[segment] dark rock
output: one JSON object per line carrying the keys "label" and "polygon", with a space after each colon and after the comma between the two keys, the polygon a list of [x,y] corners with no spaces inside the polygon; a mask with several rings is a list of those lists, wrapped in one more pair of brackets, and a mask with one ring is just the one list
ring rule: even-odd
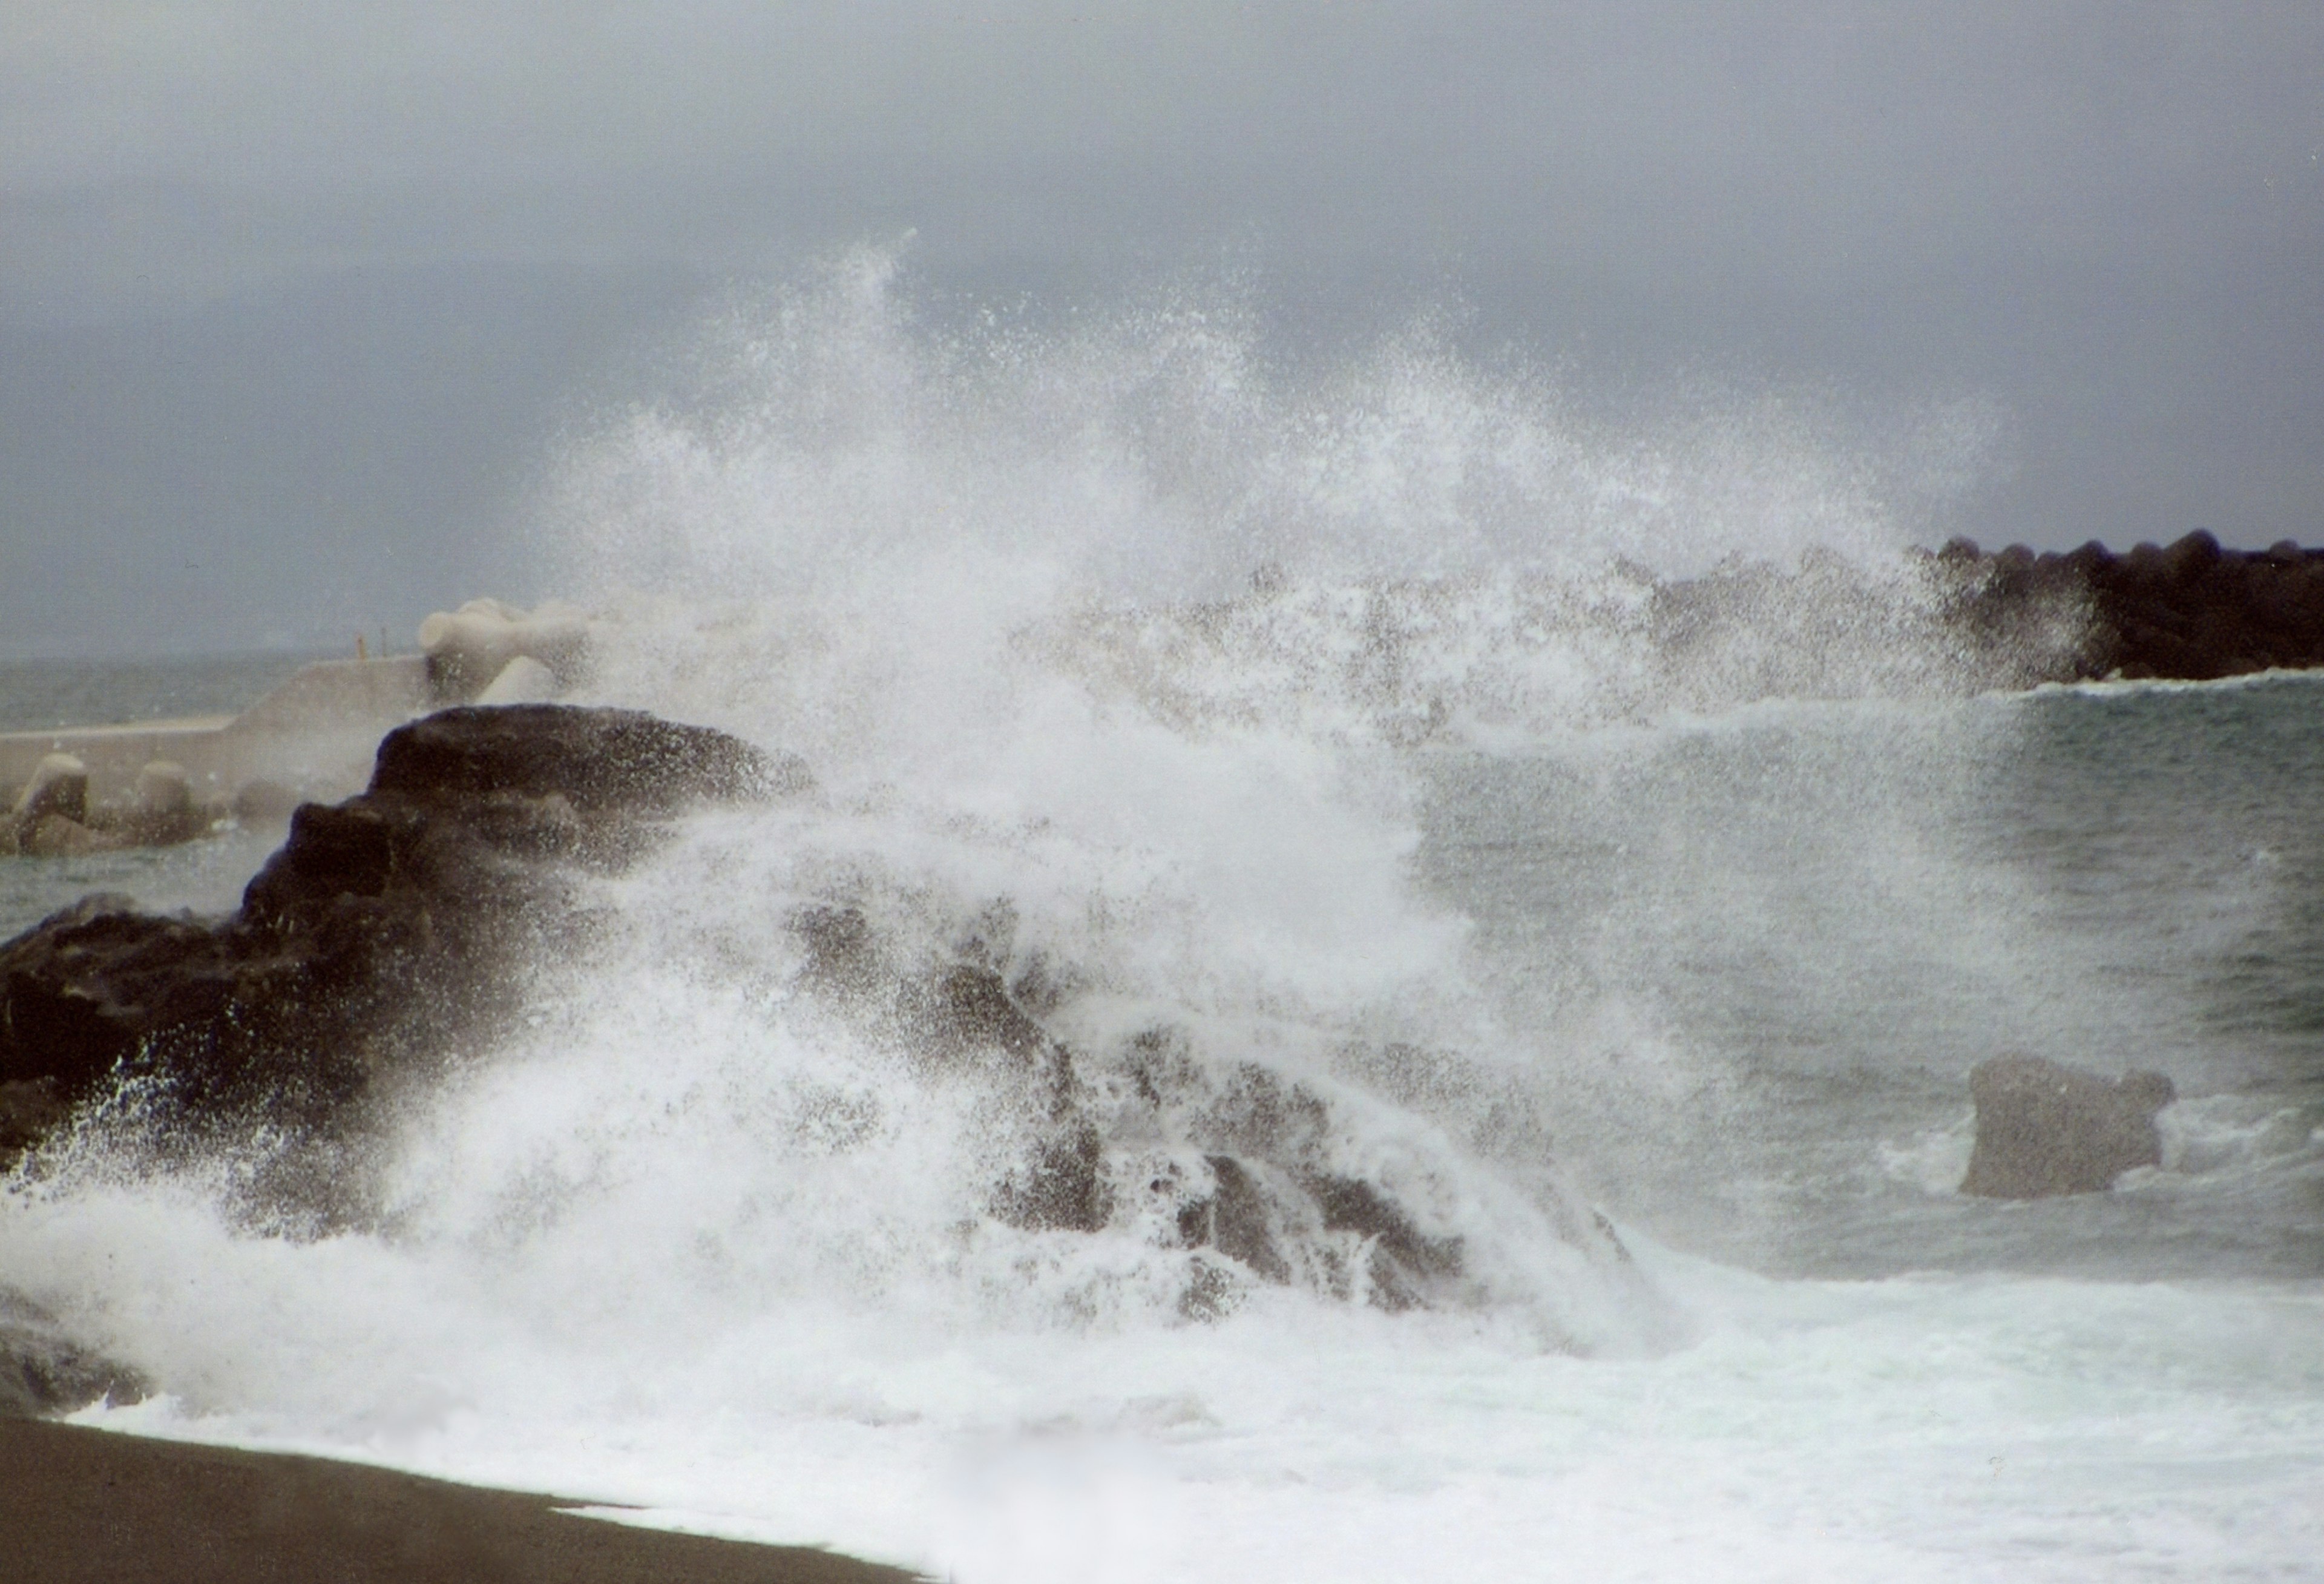
{"label": "dark rock", "polygon": [[988,969],[961,964],[942,972],[929,989],[908,988],[908,1018],[926,1038],[956,1049],[993,1048],[1029,1061],[1047,1053],[1052,1044],[1044,1029],[1018,1007],[999,974]]}
{"label": "dark rock", "polygon": [[588,919],[576,899],[573,865],[615,868],[648,847],[668,816],[694,803],[773,795],[805,785],[804,769],[721,733],[624,711],[529,706],[445,711],[388,734],[368,791],[335,806],[300,806],[285,843],[248,885],[237,915],[218,922],[140,915],[124,898],[90,897],[0,948],[0,1085],[35,1085],[50,1105],[71,1108],[118,1076],[138,1075],[180,1130],[257,1119],[304,1138],[327,1138],[359,1119],[359,1101],[401,1071],[423,1070],[461,1035],[483,1038],[512,1013],[506,976],[530,953],[567,949],[586,936]]}
{"label": "dark rock", "polygon": [[804,762],[792,756],[772,756],[715,730],[671,723],[641,712],[539,705],[447,709],[391,732],[381,744],[369,794],[431,802],[505,793],[534,797],[558,796],[586,813],[615,808],[634,815],[667,815],[695,803],[803,793],[813,782]]}
{"label": "dark rock", "polygon": [[1103,1141],[1093,1122],[1080,1118],[1062,1134],[1038,1146],[1026,1170],[1004,1182],[996,1196],[994,1209],[1000,1219],[1026,1229],[1094,1232],[1107,1226],[1112,1211],[1112,1196],[1102,1176]]}
{"label": "dark rock", "polygon": [[1187,1202],[1179,1211],[1177,1224],[1182,1241],[1188,1248],[1210,1247],[1240,1262],[1266,1281],[1285,1285],[1291,1280],[1292,1269],[1277,1248],[1268,1212],[1268,1202],[1251,1174],[1231,1156],[1210,1155],[1204,1158],[1213,1176],[1213,1189],[1210,1196]]}
{"label": "dark rock", "polygon": [[69,1413],[97,1402],[133,1403],[147,1395],[146,1384],[134,1371],[106,1360],[72,1341],[47,1312],[19,1295],[0,1287],[0,1419],[28,1419]]}
{"label": "dark rock", "polygon": [[1977,1196],[2024,1199],[2104,1191],[2126,1170],[2161,1164],[2162,1153],[2155,1115],[2175,1097],[2172,1082],[2163,1074],[2135,1071],[2116,1081],[2033,1056],[2011,1055],[1981,1062],[1970,1073],[1971,1095],[1976,1107],[1976,1139],[1971,1161],[1960,1192]]}
{"label": "dark rock", "polygon": [[[1031,1231],[1086,1233],[1141,1228],[1163,1245],[1204,1255],[1188,1262],[1180,1310],[1192,1319],[1228,1313],[1248,1284],[1305,1285],[1320,1294],[1399,1311],[1457,1296],[1467,1261],[1460,1238],[1425,1231],[1423,1220],[1382,1184],[1349,1173],[1335,1158],[1345,1130],[1330,1101],[1312,1087],[1249,1061],[1203,1061],[1182,1031],[1157,1027],[1130,1037],[1119,1050],[1080,1050],[1054,1036],[1036,1016],[1051,980],[1038,962],[1009,982],[990,917],[970,931],[960,949],[978,959],[928,967],[899,962],[858,906],[834,902],[799,908],[788,923],[803,951],[797,985],[918,1061],[986,1085],[1005,1150],[985,1207],[996,1221]],[[1576,1240],[1613,1261],[1624,1257],[1603,1221],[1577,1220]]]}
{"label": "dark rock", "polygon": [[816,905],[798,909],[788,923],[806,952],[804,976],[811,987],[845,999],[868,996],[878,982],[881,962],[868,921],[859,907]]}
{"label": "dark rock", "polygon": [[5,1158],[32,1145],[67,1118],[69,1109],[59,1096],[58,1086],[52,1078],[33,1081],[0,1082],[0,1158]]}
{"label": "dark rock", "polygon": [[[1987,557],[1968,541],[1954,539],[1928,562],[1955,592],[1948,611],[1952,625],[1997,657],[1996,685],[2098,678],[2207,680],[2277,668],[2324,666],[2324,557],[2283,540],[2262,552],[2228,551],[2209,532],[2199,530],[2165,547],[2144,541],[2119,557],[2094,540],[2063,556],[2034,557],[2020,546]],[[2022,640],[2045,613],[2071,612],[2085,630],[2080,644],[2048,653]],[[2012,675],[2032,657],[2030,675]]]}
{"label": "dark rock", "polygon": [[1462,1267],[1462,1249],[1459,1238],[1432,1239],[1420,1232],[1407,1215],[1372,1185],[1360,1179],[1336,1175],[1318,1178],[1308,1186],[1322,1211],[1325,1229],[1352,1231],[1367,1239],[1372,1302],[1393,1312],[1421,1306],[1432,1284],[1458,1274]]}

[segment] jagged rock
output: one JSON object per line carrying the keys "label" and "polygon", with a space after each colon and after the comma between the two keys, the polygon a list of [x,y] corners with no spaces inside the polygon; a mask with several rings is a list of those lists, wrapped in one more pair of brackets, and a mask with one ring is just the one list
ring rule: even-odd
{"label": "jagged rock", "polygon": [[[1321,1295],[1400,1310],[1426,1305],[1458,1291],[1468,1264],[1461,1238],[1426,1229],[1427,1214],[1339,1159],[1335,1100],[1250,1061],[1199,1059],[1181,1032],[1152,1028],[1112,1050],[1081,1050],[1052,1036],[1033,1011],[1049,981],[1036,963],[1012,986],[991,962],[990,942],[972,941],[966,949],[983,960],[918,967],[891,960],[862,909],[835,902],[801,908],[788,922],[801,950],[800,985],[925,1062],[982,1074],[998,1096],[1013,1097],[1015,1161],[1002,1171],[987,1203],[996,1220],[1033,1232],[1138,1231],[1160,1247],[1194,1254],[1182,1308],[1191,1318],[1213,1318],[1233,1307],[1237,1289],[1252,1284],[1304,1285]],[[1611,1262],[1626,1257],[1602,1218],[1576,1217],[1572,1239]]]}
{"label": "jagged rock", "polygon": [[2024,1199],[2104,1191],[2128,1169],[2160,1164],[2163,1151],[2154,1117],[2174,1098],[2174,1086],[2163,1074],[2135,1071],[2116,1081],[2037,1057],[2011,1055],[1981,1062],[1969,1074],[1976,1111],[1976,1144],[1960,1193],[1977,1196]]}
{"label": "jagged rock", "polygon": [[784,795],[807,784],[805,768],[718,732],[631,712],[537,706],[448,710],[398,729],[382,741],[369,789],[337,806],[302,805],[286,842],[247,886],[239,913],[220,922],[141,915],[126,897],[92,896],[0,947],[0,1084],[37,1086],[51,1103],[72,1107],[118,1074],[148,1079],[156,1101],[188,1128],[260,1117],[299,1137],[327,1137],[359,1118],[364,1098],[396,1074],[437,1062],[459,1035],[484,1036],[510,1011],[504,976],[528,953],[569,949],[589,926],[574,891],[575,866],[617,867],[644,852],[668,817],[696,803]]}
{"label": "jagged rock", "polygon": [[[400,728],[382,741],[366,792],[334,806],[304,805],[231,919],[143,915],[125,897],[89,897],[0,948],[0,1150],[35,1144],[84,1101],[121,1094],[107,1120],[163,1152],[237,1144],[237,1190],[270,1224],[327,1231],[371,1214],[365,1150],[406,1086],[429,1083],[459,1050],[486,1048],[523,1008],[507,990],[517,964],[584,946],[595,930],[586,873],[619,868],[650,848],[670,815],[704,801],[776,797],[807,786],[804,768],[715,732],[628,713],[532,705],[449,710]],[[1013,954],[1011,919],[983,916],[950,958],[885,942],[858,904],[835,898],[793,914],[795,988],[927,1068],[929,1079],[977,1085],[991,1127],[986,1216],[1011,1237],[1139,1236],[1185,1276],[1181,1309],[1192,1318],[1224,1314],[1254,1285],[1277,1284],[1393,1310],[1461,1300],[1479,1278],[1453,1220],[1461,1198],[1441,1163],[1357,1150],[1354,1094],[1222,1054],[1198,1054],[1187,1034],[1165,1027],[1102,1048],[1074,1048],[1044,1025],[1065,983],[1038,953]],[[1620,1257],[1604,1223],[1576,1214],[1567,1235],[1591,1257]]]}

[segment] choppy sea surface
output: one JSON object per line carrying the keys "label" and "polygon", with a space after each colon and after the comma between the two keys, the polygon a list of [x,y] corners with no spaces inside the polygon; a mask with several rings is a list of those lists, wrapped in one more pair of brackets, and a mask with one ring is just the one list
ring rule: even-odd
{"label": "choppy sea surface", "polygon": [[[1574,428],[1534,387],[1406,345],[1318,380],[1260,367],[1230,327],[1174,308],[1064,339],[945,340],[916,325],[873,259],[713,336],[704,388],[629,413],[567,458],[542,555],[602,612],[593,700],[650,707],[805,753],[823,780],[803,803],[703,814],[602,897],[618,923],[595,955],[512,982],[528,1031],[500,1047],[456,1052],[388,1143],[377,1224],[317,1239],[251,1215],[233,1158],[157,1169],[84,1137],[0,1194],[0,1277],[150,1377],[156,1397],[82,1415],[119,1430],[314,1450],[636,1507],[622,1519],[832,1546],[964,1580],[2324,1579],[2324,678],[1978,692],[1938,678],[1886,496],[1765,414],[1628,438]],[[1255,1278],[1207,1319],[1175,1302],[1183,1257],[1128,1220],[1092,1235],[1001,1224],[984,1098],[798,996],[797,908],[841,895],[901,951],[986,950],[1058,986],[1051,1027],[1082,1049],[1167,1025],[1194,1059],[1255,1063],[1335,1097],[1339,1150],[1425,1186],[1475,1277],[1437,1304],[1397,1313]],[[2007,1050],[2172,1078],[2163,1161],[2101,1194],[2022,1204],[1964,1199],[1970,1065]],[[227,909],[263,852],[231,838],[162,853],[0,865],[0,930],[90,889],[130,889],[155,906]],[[1794,561],[1812,544],[1841,553],[1822,596],[1751,603],[1709,640],[1643,621],[1656,580],[1740,551]],[[1633,1258],[1613,1274],[1568,1257],[1555,1212],[1576,1202],[1609,1215]]]}

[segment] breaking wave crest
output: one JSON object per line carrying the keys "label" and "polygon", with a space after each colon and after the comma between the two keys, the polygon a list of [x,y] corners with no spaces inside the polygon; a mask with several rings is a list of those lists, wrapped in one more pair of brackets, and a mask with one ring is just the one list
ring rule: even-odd
{"label": "breaking wave crest", "polygon": [[[1954,694],[1987,685],[2011,656],[2071,640],[2073,622],[1972,641],[1945,619],[1946,590],[1902,544],[1978,426],[1941,413],[1897,460],[1851,453],[1773,399],[1623,430],[1585,418],[1545,374],[1466,362],[1425,327],[1320,373],[1270,366],[1245,313],[1190,297],[1086,326],[923,325],[884,256],[868,253],[711,327],[664,399],[605,419],[559,456],[534,536],[543,571],[595,612],[588,701],[644,707],[805,755],[820,789],[784,806],[706,814],[635,872],[591,883],[606,930],[586,955],[525,983],[527,1032],[493,1050],[446,1052],[442,1082],[410,1098],[381,1156],[365,1229],[263,1254],[231,1215],[198,1239],[242,1288],[272,1286],[317,1355],[346,1343],[379,1303],[410,1316],[430,1360],[372,1388],[323,1368],[360,1416],[424,1373],[466,1402],[550,1366],[447,1362],[438,1349],[460,1330],[537,1337],[569,1368],[584,1353],[649,1393],[689,1375],[659,1339],[737,1368],[721,1339],[791,1312],[1005,1329],[1181,1326],[1285,1304],[1465,1313],[1548,1349],[1617,1353],[1663,1345],[1680,1325],[1555,1160],[1538,1042],[1515,1036],[1473,980],[1465,921],[1416,890],[1420,747],[1485,749],[1782,696]],[[13,1236],[59,1264],[34,1290],[171,1389],[230,1407],[251,1385],[246,1292],[218,1289],[164,1328],[149,1286],[109,1285],[64,1244],[135,1195],[90,1133],[49,1159]],[[156,1216],[182,1229],[205,1190],[181,1175]],[[309,1274],[334,1263],[363,1271],[339,1312]],[[814,1383],[770,1363],[753,1388],[794,1404]]]}

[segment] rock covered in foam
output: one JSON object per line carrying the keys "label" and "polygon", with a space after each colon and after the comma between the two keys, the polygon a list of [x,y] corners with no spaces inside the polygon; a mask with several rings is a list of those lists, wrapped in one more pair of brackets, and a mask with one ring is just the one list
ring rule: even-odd
{"label": "rock covered in foam", "polygon": [[[540,706],[450,710],[399,729],[382,742],[368,790],[337,806],[305,805],[231,920],[153,917],[120,898],[92,897],[0,949],[0,1094],[17,1144],[36,1143],[78,1107],[101,1106],[140,1146],[233,1163],[240,1193],[266,1224],[316,1230],[366,1224],[381,1204],[369,1170],[409,1094],[420,1094],[512,1030],[528,1005],[519,977],[528,963],[581,957],[606,922],[588,873],[621,869],[653,845],[668,816],[706,801],[774,797],[806,787],[804,768],[718,734],[628,713]],[[1494,1257],[1472,1236],[1454,1147],[1385,1143],[1365,1095],[1196,1038],[1166,1012],[1120,1036],[1057,1034],[1065,976],[980,941],[890,935],[837,898],[791,915],[793,993],[884,1040],[921,1079],[979,1095],[972,1239],[1065,1271],[1131,1256],[1146,1293],[1193,1320],[1220,1316],[1269,1285],[1394,1311],[1490,1301]],[[1609,1270],[1625,1259],[1610,1229],[1575,1202],[1551,1235]]]}
{"label": "rock covered in foam", "polygon": [[477,705],[491,705],[552,702],[559,690],[559,678],[548,666],[528,655],[519,655],[507,663],[474,700]]}
{"label": "rock covered in foam", "polygon": [[[577,680],[587,662],[590,637],[588,614],[576,607],[552,601],[529,611],[490,598],[470,601],[453,612],[434,612],[422,622],[417,636],[427,658],[430,686],[437,699],[472,700],[505,676],[515,660],[530,660],[558,686],[568,686]],[[530,670],[518,673],[530,692],[538,692],[540,676]],[[485,702],[519,702],[503,697]]]}
{"label": "rock covered in foam", "polygon": [[2161,1163],[2163,1149],[2154,1118],[2175,1097],[2174,1086],[2165,1075],[2135,1071],[2116,1080],[2030,1055],[2014,1054],[1980,1062],[1969,1076],[1976,1111],[1975,1146],[1961,1193],[1976,1196],[2025,1199],[2105,1191],[2126,1171]]}
{"label": "rock covered in foam", "polygon": [[[796,913],[790,926],[802,948],[802,987],[942,1072],[980,1075],[997,1097],[986,1129],[999,1162],[983,1200],[991,1220],[1029,1234],[1110,1234],[1136,1241],[1176,1263],[1178,1311],[1187,1319],[1215,1319],[1265,1285],[1299,1288],[1319,1297],[1394,1311],[1458,1306],[1480,1298],[1489,1282],[1449,1202],[1461,1195],[1427,1161],[1391,1163],[1364,1150],[1356,1097],[1325,1078],[1294,1076],[1252,1058],[1204,1051],[1182,1026],[1164,1019],[1121,1039],[1079,1045],[1052,1035],[1041,1019],[1054,990],[1035,963],[1012,982],[973,943],[961,960],[916,967],[892,957],[870,920],[854,907],[819,904]],[[1558,1203],[1553,1235],[1604,1271],[1626,1270],[1628,1257],[1609,1222],[1579,1204]]]}
{"label": "rock covered in foam", "polygon": [[664,821],[695,804],[782,796],[808,784],[804,766],[718,732],[633,712],[536,706],[446,711],[400,728],[383,740],[369,789],[337,806],[302,805],[293,816],[288,840],[248,885],[238,914],[218,922],[141,914],[126,897],[92,896],[0,947],[0,1081],[14,1134],[38,1136],[41,1119],[102,1093],[115,1077],[135,1080],[161,1116],[198,1127],[255,1119],[300,1137],[329,1137],[359,1119],[361,1102],[409,1073],[438,1064],[458,1038],[483,1036],[512,1008],[506,979],[533,953],[569,950],[589,929],[576,872],[620,868],[650,846]]}

